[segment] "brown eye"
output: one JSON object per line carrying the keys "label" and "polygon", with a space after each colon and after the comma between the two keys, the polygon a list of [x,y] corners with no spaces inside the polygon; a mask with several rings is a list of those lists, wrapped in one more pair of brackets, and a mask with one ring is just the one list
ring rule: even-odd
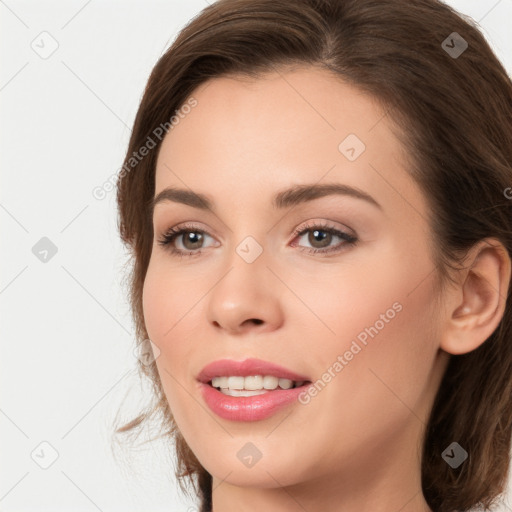
{"label": "brown eye", "polygon": [[202,230],[192,227],[186,227],[176,227],[172,228],[166,232],[158,242],[159,245],[166,247],[174,254],[191,256],[196,254],[200,254],[201,250],[205,248],[205,237],[213,238],[209,234]]}
{"label": "brown eye", "polygon": [[[325,254],[330,253],[340,252],[344,246],[351,246],[357,244],[358,238],[354,236],[330,226],[316,225],[307,226],[303,229],[296,232],[296,237],[303,238],[307,233],[307,238],[306,242],[311,246],[310,248],[298,243],[293,245],[299,246],[300,250],[312,253],[321,253]],[[336,238],[342,240],[335,245],[331,245]]]}
{"label": "brown eye", "polygon": [[325,230],[318,230],[309,230],[308,241],[314,248],[322,248],[330,245],[333,235],[332,233]]}
{"label": "brown eye", "polygon": [[181,240],[185,249],[192,250],[200,248],[201,245],[204,239],[203,235],[198,232],[188,231],[184,231],[181,236]]}

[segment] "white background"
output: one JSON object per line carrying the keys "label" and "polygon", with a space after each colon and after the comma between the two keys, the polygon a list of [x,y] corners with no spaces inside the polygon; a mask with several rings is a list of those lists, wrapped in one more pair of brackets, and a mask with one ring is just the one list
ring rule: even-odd
{"label": "white background", "polygon": [[[0,485],[0,510],[5,512],[48,511],[193,511],[193,501],[181,497],[164,444],[156,442],[132,453],[120,452],[117,462],[111,451],[111,423],[124,397],[126,418],[137,411],[148,390],[141,387],[135,369],[133,330],[122,273],[126,256],[118,238],[114,190],[98,201],[91,193],[119,171],[138,104],[152,67],[183,25],[207,5],[206,0],[156,1],[69,0],[65,2],[0,0],[1,67],[0,79],[2,183],[0,190],[0,218],[2,233],[2,253],[0,283],[1,324],[0,419],[1,440]],[[447,2],[479,22],[501,61],[512,75],[512,0],[454,0]],[[58,252],[44,264],[31,251],[42,237],[50,238]],[[60,455],[48,469],[42,469],[30,455],[36,449],[35,460],[50,461],[51,449],[38,446],[43,440],[51,444]],[[42,36],[47,50],[55,39],[58,49],[49,57],[43,60],[30,45],[39,44]],[[499,510],[512,510],[504,503]]]}

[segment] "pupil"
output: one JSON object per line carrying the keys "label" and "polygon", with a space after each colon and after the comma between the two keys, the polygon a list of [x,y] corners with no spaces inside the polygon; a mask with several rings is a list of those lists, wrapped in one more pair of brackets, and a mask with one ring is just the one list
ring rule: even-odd
{"label": "pupil", "polygon": [[[194,246],[200,243],[202,239],[202,235],[192,232],[187,233],[185,236],[184,246],[189,249],[193,249],[198,248]],[[190,242],[193,246],[191,247],[187,245]]]}
{"label": "pupil", "polygon": [[314,230],[310,236],[309,242],[313,245],[315,243],[319,241],[322,242],[326,242],[321,245],[321,247],[328,246],[330,241],[331,234],[329,233],[324,232],[320,230]]}

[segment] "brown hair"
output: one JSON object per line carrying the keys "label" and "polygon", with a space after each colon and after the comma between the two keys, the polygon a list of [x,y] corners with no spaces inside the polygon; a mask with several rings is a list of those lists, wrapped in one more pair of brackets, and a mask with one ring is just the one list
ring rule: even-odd
{"label": "brown hair", "polygon": [[[133,154],[182,106],[201,82],[223,75],[255,77],[293,65],[317,65],[371,95],[384,105],[410,158],[410,172],[429,201],[437,276],[446,284],[467,250],[483,238],[494,237],[512,254],[512,203],[503,192],[512,185],[512,82],[472,19],[465,18],[438,0],[220,0],[207,7],[184,28],[153,69],[140,104],[123,167],[117,183],[120,235],[131,251],[130,294],[138,344],[144,350],[148,341],[142,309],[142,289],[152,250],[153,232],[150,205],[154,193],[156,161],[160,144],[134,165]],[[509,288],[505,313],[497,329],[479,348],[467,354],[452,356],[436,397],[423,440],[422,485],[426,501],[435,512],[466,510],[479,504],[489,508],[505,488],[509,465],[512,413],[512,308]],[[142,362],[139,369],[153,382],[156,404],[116,432],[131,432],[157,411],[161,413],[166,436],[174,439],[178,458],[177,476],[195,485],[204,512],[211,509],[212,476],[202,467],[178,431],[162,389],[155,363],[146,367]],[[454,440],[469,452],[469,458],[454,470],[440,456]],[[460,56],[447,51],[454,46],[455,31],[469,44]]]}

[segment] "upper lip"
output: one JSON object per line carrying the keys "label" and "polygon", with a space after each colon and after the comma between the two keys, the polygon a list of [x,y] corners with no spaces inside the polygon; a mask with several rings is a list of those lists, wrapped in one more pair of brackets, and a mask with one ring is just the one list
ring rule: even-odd
{"label": "upper lip", "polygon": [[274,363],[254,358],[250,358],[242,361],[223,359],[210,363],[203,368],[197,377],[197,380],[203,383],[209,383],[214,377],[229,376],[238,376],[269,375],[281,378],[285,378],[294,381],[309,381],[308,377],[299,374]]}

